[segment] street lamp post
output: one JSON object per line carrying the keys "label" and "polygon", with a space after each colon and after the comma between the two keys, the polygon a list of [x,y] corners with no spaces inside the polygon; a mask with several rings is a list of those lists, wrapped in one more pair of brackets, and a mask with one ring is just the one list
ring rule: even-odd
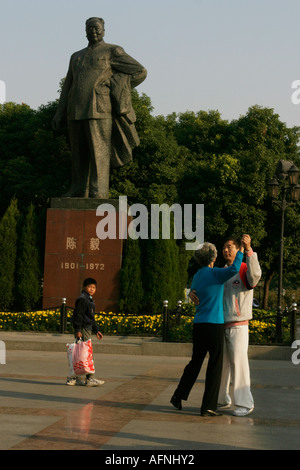
{"label": "street lamp post", "polygon": [[[269,183],[269,194],[275,204],[279,205],[281,212],[280,242],[279,257],[279,268],[278,289],[277,308],[276,331],[276,342],[280,343],[283,341],[282,328],[282,301],[283,279],[283,258],[284,236],[284,228],[285,212],[287,207],[297,202],[300,195],[300,187],[298,184],[299,171],[293,162],[282,160],[281,159],[275,172],[275,177]],[[291,202],[286,201],[289,193],[290,195]],[[277,201],[277,199],[281,192],[281,200]]]}

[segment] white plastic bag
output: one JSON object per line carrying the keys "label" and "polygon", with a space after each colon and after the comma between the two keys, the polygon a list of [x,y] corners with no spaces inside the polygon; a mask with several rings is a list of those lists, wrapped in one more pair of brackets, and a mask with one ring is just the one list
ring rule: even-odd
{"label": "white plastic bag", "polygon": [[69,344],[66,345],[68,349],[67,350],[67,355],[69,367],[69,374],[67,374],[71,377],[75,375],[73,367],[73,360],[72,358],[73,350],[75,343],[76,342]]}
{"label": "white plastic bag", "polygon": [[92,341],[90,339],[86,341],[80,341],[72,343],[67,345],[68,349],[67,351],[69,366],[69,376],[76,375],[94,374],[95,372],[93,357]]}

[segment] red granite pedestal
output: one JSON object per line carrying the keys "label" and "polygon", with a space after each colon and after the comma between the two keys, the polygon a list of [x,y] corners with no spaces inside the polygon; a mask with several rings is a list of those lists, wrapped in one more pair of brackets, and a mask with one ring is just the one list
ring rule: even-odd
{"label": "red granite pedestal", "polygon": [[[94,296],[97,312],[104,311],[118,312],[120,270],[122,261],[123,239],[119,237],[119,226],[121,220],[117,200],[106,200],[78,198],[53,198],[47,213],[43,301],[43,308],[49,308],[58,306],[62,304],[62,298],[66,298],[67,306],[74,307],[76,298],[80,295],[84,279],[90,277],[97,280],[97,290]],[[114,209],[116,216],[116,238],[99,239],[97,235],[96,228],[102,217],[97,216],[96,211],[98,206],[104,203],[111,205]]]}

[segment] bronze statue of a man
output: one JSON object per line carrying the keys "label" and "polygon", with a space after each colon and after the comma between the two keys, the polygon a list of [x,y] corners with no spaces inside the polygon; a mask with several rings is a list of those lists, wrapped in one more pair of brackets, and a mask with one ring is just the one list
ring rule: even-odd
{"label": "bronze statue of a man", "polygon": [[89,197],[107,199],[109,195],[109,176],[111,167],[123,165],[132,159],[132,149],[140,143],[134,126],[135,116],[131,102],[131,89],[141,83],[146,77],[147,73],[144,67],[124,51],[122,47],[104,42],[104,19],[92,17],[86,21],[86,34],[88,41],[88,46],[72,55],[70,60],[69,69],[62,90],[56,113],[53,120],[53,128],[58,129],[62,121],[67,119],[72,156],[72,177],[71,186],[65,197]]}

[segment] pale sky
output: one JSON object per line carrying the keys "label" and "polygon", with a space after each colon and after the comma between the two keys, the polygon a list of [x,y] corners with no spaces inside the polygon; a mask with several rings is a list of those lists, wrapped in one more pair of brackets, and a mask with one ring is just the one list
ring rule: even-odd
{"label": "pale sky", "polygon": [[300,125],[300,104],[292,104],[292,83],[300,78],[300,49],[299,0],[50,0],[0,0],[0,80],[4,82],[0,90],[0,97],[6,89],[6,101],[24,102],[34,109],[58,98],[59,81],[66,75],[70,54],[87,46],[85,34],[85,20],[92,16],[104,17],[106,30],[104,41],[122,46],[126,52],[143,64],[148,71],[148,78],[137,88],[140,93],[145,92],[151,99],[155,115],[205,110],[218,110],[224,119],[232,120],[246,114],[249,107],[255,105],[272,108],[288,126]]}

